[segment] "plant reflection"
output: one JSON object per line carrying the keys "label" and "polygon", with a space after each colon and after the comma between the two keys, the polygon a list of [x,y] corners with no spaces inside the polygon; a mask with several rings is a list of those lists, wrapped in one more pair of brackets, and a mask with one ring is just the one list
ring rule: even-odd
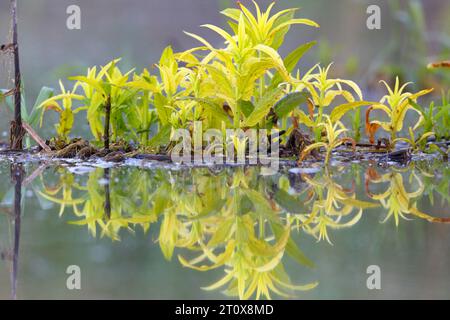
{"label": "plant reflection", "polygon": [[[379,201],[384,208],[388,211],[383,223],[393,217],[397,227],[399,224],[400,218],[408,220],[408,216],[414,216],[432,222],[448,222],[448,218],[441,218],[433,217],[420,211],[417,207],[417,202],[424,193],[425,187],[421,179],[414,170],[410,171],[408,167],[399,171],[394,170],[390,172],[380,175],[373,169],[371,168],[366,171],[366,192],[370,198]],[[369,183],[383,183],[388,185],[383,193],[374,194],[369,191]],[[404,174],[407,175],[410,185],[417,185],[415,191],[407,192],[404,181]]]}
{"label": "plant reflection", "polygon": [[23,189],[22,187],[24,183],[25,171],[22,164],[11,164],[9,168],[11,181],[13,185],[11,192],[1,196],[0,208],[3,209],[1,206],[5,203],[10,203],[12,209],[6,210],[1,210],[5,212],[8,219],[10,229],[9,232],[12,238],[9,245],[9,248],[0,247],[0,259],[9,262],[9,266],[11,293],[10,292],[11,299],[17,299],[17,288],[19,268],[19,263],[20,241],[22,221],[22,211]]}
{"label": "plant reflection", "polygon": [[324,239],[331,243],[328,233],[328,228],[335,229],[339,229],[352,226],[360,220],[364,209],[377,207],[377,204],[356,199],[355,181],[352,181],[352,188],[345,188],[334,180],[333,176],[327,169],[324,174],[312,178],[307,175],[301,175],[308,186],[308,194],[307,199],[301,200],[291,195],[285,190],[279,190],[276,195],[277,201],[289,211],[289,207],[305,208],[306,213],[294,215],[293,219],[296,223],[296,228],[301,228],[313,236],[319,241]]}
{"label": "plant reflection", "polygon": [[[152,227],[160,229],[157,233],[159,246],[165,258],[171,260],[176,249],[179,262],[185,267],[202,272],[221,268],[225,274],[218,281],[204,288],[209,291],[224,288],[225,294],[243,299],[271,298],[273,294],[283,297],[293,297],[296,291],[312,290],[319,283],[293,284],[284,268],[285,257],[289,256],[301,266],[313,269],[314,263],[307,258],[297,245],[297,234],[302,233],[312,236],[318,241],[325,240],[331,243],[330,231],[352,227],[360,221],[367,210],[386,215],[383,222],[393,218],[397,226],[401,218],[414,217],[432,222],[448,222],[448,218],[433,217],[419,209],[419,202],[425,191],[432,194],[446,191],[439,181],[435,181],[436,189],[425,189],[422,179],[429,179],[432,174],[410,166],[408,170],[394,169],[381,173],[373,167],[367,168],[364,175],[365,183],[361,180],[358,166],[328,169],[316,174],[304,174],[293,171],[269,176],[262,175],[259,168],[227,168],[217,173],[207,169],[197,169],[173,171],[168,170],[94,169],[84,184],[76,181],[84,180],[65,169],[59,169],[59,180],[54,186],[42,185],[41,197],[60,205],[60,215],[70,206],[77,219],[69,223],[82,226],[86,225],[94,237],[100,229],[100,236],[120,241],[120,230],[125,229],[133,232],[138,225],[146,232]],[[442,179],[448,181],[448,170],[444,170],[445,175]],[[448,201],[448,196],[443,195],[443,201]]]}

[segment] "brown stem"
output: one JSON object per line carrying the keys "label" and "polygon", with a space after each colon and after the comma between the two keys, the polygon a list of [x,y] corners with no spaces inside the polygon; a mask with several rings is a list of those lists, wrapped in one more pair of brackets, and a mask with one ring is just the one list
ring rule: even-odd
{"label": "brown stem", "polygon": [[48,162],[44,162],[28,176],[22,181],[22,186],[25,187],[27,186],[34,181],[37,177],[41,176],[44,171],[49,165],[49,163]]}
{"label": "brown stem", "polygon": [[356,152],[356,148],[357,144],[355,140],[355,139],[348,137],[344,137],[346,138],[342,138],[342,140],[343,144],[347,143],[351,143],[353,152],[355,153]]}
{"label": "brown stem", "polygon": [[11,11],[12,19],[13,37],[14,59],[15,76],[14,107],[14,119],[11,123],[11,131],[10,148],[16,150],[23,150],[22,142],[24,131],[22,127],[21,104],[21,77],[19,57],[18,35],[17,20],[17,0],[11,0]]}
{"label": "brown stem", "polygon": [[109,151],[110,142],[109,139],[110,133],[109,135],[110,128],[110,124],[111,104],[111,97],[112,96],[108,95],[105,106],[106,112],[105,118],[104,135],[104,146],[105,150]]}
{"label": "brown stem", "polygon": [[8,92],[3,93],[3,97],[6,97],[14,95],[15,91],[14,89],[11,89],[7,91]]}
{"label": "brown stem", "polygon": [[34,130],[30,125],[24,122],[22,124],[23,129],[27,132],[29,136],[31,136],[36,143],[45,151],[47,152],[51,152],[51,150],[50,148],[45,142]]}

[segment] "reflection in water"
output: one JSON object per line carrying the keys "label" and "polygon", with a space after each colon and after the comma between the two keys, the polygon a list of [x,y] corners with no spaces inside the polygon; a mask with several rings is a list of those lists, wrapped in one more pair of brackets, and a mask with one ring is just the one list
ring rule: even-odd
{"label": "reflection in water", "polygon": [[[309,214],[298,214],[293,217],[305,231],[320,240],[325,239],[331,243],[328,233],[328,228],[334,229],[338,229],[352,226],[358,222],[362,215],[363,209],[377,207],[377,204],[356,199],[356,193],[353,180],[351,188],[345,188],[334,181],[332,175],[326,170],[324,174],[311,178],[305,174],[303,177],[308,186],[308,197],[304,203],[306,202]],[[299,201],[293,196],[289,195],[286,191],[280,190],[279,203],[281,204],[290,202],[289,207],[301,207],[300,203],[294,204]]]}
{"label": "reflection in water", "polygon": [[12,254],[11,288],[11,295],[13,299],[17,299],[17,282],[19,251],[20,238],[21,222],[21,211],[22,189],[23,170],[20,164],[11,165],[11,177],[14,184],[14,205],[13,209],[14,233],[14,238]]}
{"label": "reflection in water", "polygon": [[[152,227],[163,255],[168,260],[172,260],[176,250],[177,259],[182,266],[202,272],[217,269],[224,273],[217,281],[208,285],[205,290],[222,290],[227,295],[241,299],[281,297],[295,297],[295,292],[314,289],[319,282],[293,283],[284,267],[288,257],[306,270],[314,268],[314,264],[299,248],[295,239],[301,233],[332,245],[333,233],[340,229],[352,227],[360,221],[365,213],[381,214],[380,221],[387,222],[393,218],[397,227],[402,219],[417,218],[436,223],[449,222],[449,217],[435,217],[419,208],[418,201],[427,195],[432,204],[436,195],[444,202],[442,208],[449,204],[449,167],[435,168],[419,164],[408,168],[383,170],[357,165],[328,169],[314,174],[298,173],[294,170],[266,176],[260,168],[225,168],[218,172],[203,168],[179,170],[156,169],[152,170],[95,168],[86,176],[76,175],[65,167],[51,168],[39,175],[41,181],[36,191],[40,197],[59,206],[59,215],[71,215],[70,224],[87,227],[92,236],[107,237],[119,242],[122,229],[134,232],[138,226],[146,232]],[[12,269],[12,296],[15,297],[20,229],[20,205],[23,170],[15,165],[10,171],[15,185],[14,212],[10,214],[14,222],[14,239],[11,253]]]}
{"label": "reflection in water", "polygon": [[[418,186],[416,190],[411,192],[406,192],[403,175],[399,172],[394,171],[381,175],[380,175],[373,169],[368,169],[366,176],[366,192],[371,198],[380,202],[384,208],[388,210],[388,213],[384,221],[386,221],[393,216],[397,227],[399,223],[399,218],[406,219],[406,215],[411,215],[434,222],[446,222],[450,221],[448,218],[441,218],[433,217],[417,209],[417,201],[422,195],[425,188],[422,181],[413,170],[409,175],[409,180],[414,180]],[[387,183],[388,186],[384,192],[380,194],[372,194],[369,190],[369,182],[376,183]],[[407,170],[403,170],[403,172],[407,172]]]}
{"label": "reflection in water", "polygon": [[17,299],[17,283],[19,264],[19,254],[20,242],[21,224],[22,202],[22,187],[24,175],[24,170],[21,164],[12,164],[10,167],[10,176],[13,187],[11,198],[11,210],[4,210],[12,227],[10,231],[12,239],[10,248],[1,248],[1,259],[9,262],[11,289],[11,299]]}

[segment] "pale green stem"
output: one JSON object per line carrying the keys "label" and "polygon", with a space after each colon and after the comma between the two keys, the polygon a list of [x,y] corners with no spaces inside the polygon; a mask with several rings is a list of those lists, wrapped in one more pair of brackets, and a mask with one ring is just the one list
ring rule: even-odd
{"label": "pale green stem", "polygon": [[146,92],[145,91],[143,99],[142,112],[143,126],[143,130],[145,130],[142,134],[142,142],[143,146],[147,146],[148,140],[148,134],[149,134],[147,130],[149,129],[148,118],[148,93]]}

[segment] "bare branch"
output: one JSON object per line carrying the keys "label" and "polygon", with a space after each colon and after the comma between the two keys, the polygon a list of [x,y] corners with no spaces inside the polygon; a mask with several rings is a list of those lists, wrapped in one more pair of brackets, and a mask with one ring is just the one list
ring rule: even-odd
{"label": "bare branch", "polygon": [[51,150],[50,148],[45,142],[34,130],[30,125],[24,122],[23,121],[22,126],[26,131],[33,139],[36,143],[37,143],[47,152],[51,152]]}

